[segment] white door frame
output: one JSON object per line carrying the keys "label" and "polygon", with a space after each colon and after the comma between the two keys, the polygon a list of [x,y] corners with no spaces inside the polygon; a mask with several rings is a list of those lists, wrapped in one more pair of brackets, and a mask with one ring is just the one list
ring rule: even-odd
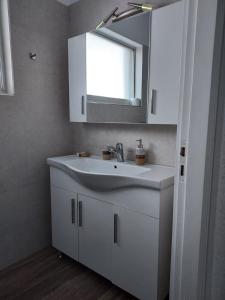
{"label": "white door frame", "polygon": [[[199,288],[205,280],[202,276],[201,272],[204,268],[204,260],[200,259],[202,254],[201,250],[202,240],[202,226],[207,210],[204,208],[209,204],[204,200],[206,161],[208,154],[207,149],[211,94],[212,72],[217,11],[217,0],[184,0],[186,16],[185,18],[183,48],[183,66],[181,72],[181,100],[178,130],[176,171],[174,209],[173,232],[171,272],[170,300],[197,300],[204,299]],[[180,157],[180,149],[183,144],[186,148],[186,155],[184,159]],[[180,167],[182,163],[184,166],[184,176],[180,177]]]}
{"label": "white door frame", "polygon": [[201,253],[207,253],[201,257],[203,257],[202,268],[201,272],[206,274],[205,280],[202,284],[201,290],[205,290],[204,299],[223,299],[224,292],[222,272],[224,265],[220,265],[222,256],[221,249],[217,253],[218,239],[223,233],[222,227],[220,222],[224,215],[223,207],[224,197],[223,193],[224,181],[223,175],[224,171],[224,166],[223,162],[224,154],[224,135],[225,105],[224,99],[225,95],[224,85],[225,75],[225,1],[219,0],[218,5],[215,52],[214,50],[213,77],[211,96],[211,102],[208,135],[208,166],[206,166],[206,181],[208,178],[209,185],[205,184],[205,198],[207,199],[205,207],[202,230],[202,246]]}
{"label": "white door frame", "polygon": [[3,81],[2,85],[0,82],[0,95],[4,95],[13,96],[14,94],[14,85],[13,64],[12,60],[11,41],[11,29],[10,22],[9,7],[8,0],[0,0],[0,39],[2,39],[3,43],[2,42],[2,47],[0,47],[0,59],[2,60],[3,70]]}

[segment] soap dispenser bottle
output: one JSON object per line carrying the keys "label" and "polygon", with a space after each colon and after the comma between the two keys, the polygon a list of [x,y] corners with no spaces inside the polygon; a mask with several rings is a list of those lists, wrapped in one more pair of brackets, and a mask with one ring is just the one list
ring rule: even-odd
{"label": "soap dispenser bottle", "polygon": [[136,149],[136,164],[139,165],[144,165],[145,163],[145,151],[143,146],[142,139],[138,139],[137,142],[139,142],[138,147]]}

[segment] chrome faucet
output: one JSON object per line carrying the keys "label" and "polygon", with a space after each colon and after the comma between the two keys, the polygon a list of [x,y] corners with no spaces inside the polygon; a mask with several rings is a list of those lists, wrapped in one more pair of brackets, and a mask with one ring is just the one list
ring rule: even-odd
{"label": "chrome faucet", "polygon": [[124,158],[123,145],[122,143],[118,143],[117,142],[116,147],[111,146],[107,146],[107,150],[113,153],[116,153],[117,161],[120,162],[124,162]]}

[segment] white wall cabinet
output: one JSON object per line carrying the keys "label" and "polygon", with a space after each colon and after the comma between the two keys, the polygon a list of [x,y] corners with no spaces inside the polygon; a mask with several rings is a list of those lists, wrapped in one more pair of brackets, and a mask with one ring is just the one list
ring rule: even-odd
{"label": "white wall cabinet", "polygon": [[169,287],[170,254],[172,225],[173,185],[163,190],[155,190],[140,188],[130,188],[106,192],[100,192],[88,189],[77,182],[63,171],[51,166],[51,196],[52,218],[52,243],[55,248],[66,254],[100,274],[131,294],[142,300],[163,300],[168,293]]}
{"label": "white wall cabinet", "polygon": [[[150,30],[150,37],[149,73],[148,88],[145,89],[148,96],[148,102],[146,118],[145,122],[149,124],[177,124],[179,107],[181,67],[182,59],[183,26],[184,18],[184,1],[180,1],[152,11]],[[69,73],[70,107],[70,122],[86,122],[91,121],[87,117],[87,55],[86,51],[87,41],[87,33],[70,38],[68,43],[69,51]],[[135,82],[142,82],[141,75]],[[141,109],[136,106],[136,110]]]}
{"label": "white wall cabinet", "polygon": [[182,58],[183,24],[184,12],[184,1],[181,1],[152,11],[151,45],[150,62],[149,96],[148,117],[148,124],[177,124],[178,120],[180,89],[181,66]]}
{"label": "white wall cabinet", "polygon": [[87,122],[86,111],[86,96],[87,92],[86,81],[86,33],[81,35],[77,36],[68,40],[69,77],[69,96],[70,102],[69,100],[70,120],[72,122]]}

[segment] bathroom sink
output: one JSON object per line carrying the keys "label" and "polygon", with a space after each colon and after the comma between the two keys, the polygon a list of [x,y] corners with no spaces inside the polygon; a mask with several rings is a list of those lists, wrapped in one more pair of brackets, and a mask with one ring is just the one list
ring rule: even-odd
{"label": "bathroom sink", "polygon": [[107,161],[103,161],[100,157],[80,158],[73,156],[65,156],[63,157],[48,158],[47,161],[48,165],[61,169],[83,185],[91,189],[98,190],[111,190],[130,186],[141,187],[156,189],[164,189],[174,184],[174,168],[155,165],[136,166],[134,162],[119,163],[113,160]]}
{"label": "bathroom sink", "polygon": [[73,169],[88,173],[103,175],[132,176],[137,176],[144,172],[148,171],[148,169],[141,167],[134,166],[124,163],[118,163],[114,161],[106,161],[98,159],[88,158],[84,158],[78,160],[78,159],[71,161],[65,163]]}

